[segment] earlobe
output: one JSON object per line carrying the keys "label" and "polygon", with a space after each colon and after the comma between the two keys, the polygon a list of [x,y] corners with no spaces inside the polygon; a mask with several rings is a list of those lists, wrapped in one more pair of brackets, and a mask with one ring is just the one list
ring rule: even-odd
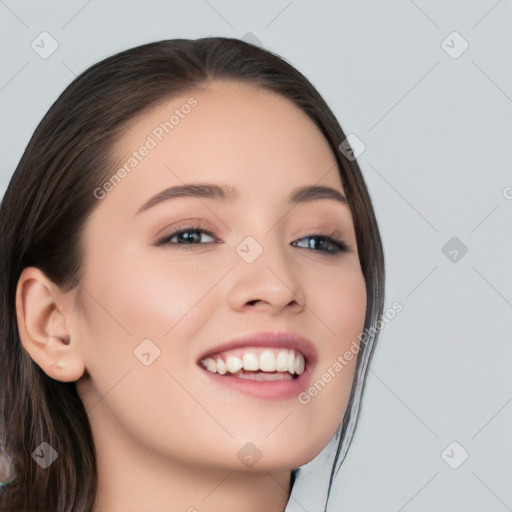
{"label": "earlobe", "polygon": [[16,310],[18,329],[22,346],[37,365],[51,378],[65,382],[72,382],[81,378],[84,372],[84,363],[79,348],[78,339],[72,337],[69,329],[70,323],[70,306],[60,290],[41,270],[34,267],[28,267],[23,270],[18,281],[16,293]]}

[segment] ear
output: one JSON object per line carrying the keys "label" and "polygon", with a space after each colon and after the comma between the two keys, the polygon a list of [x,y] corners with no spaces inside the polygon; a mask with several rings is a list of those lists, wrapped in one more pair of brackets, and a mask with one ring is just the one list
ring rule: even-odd
{"label": "ear", "polygon": [[33,360],[47,375],[56,380],[67,382],[77,381],[84,373],[84,362],[79,349],[79,339],[75,336],[71,336],[70,330],[73,304],[70,292],[64,293],[37,268],[33,267],[26,267],[22,272],[18,281],[16,293],[16,309],[18,329],[21,341],[23,347]]}

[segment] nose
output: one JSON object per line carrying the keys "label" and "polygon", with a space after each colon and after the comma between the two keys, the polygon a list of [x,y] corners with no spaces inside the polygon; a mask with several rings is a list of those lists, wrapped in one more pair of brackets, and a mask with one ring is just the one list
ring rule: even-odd
{"label": "nose", "polygon": [[231,286],[228,293],[228,303],[233,310],[240,311],[261,311],[275,315],[285,311],[296,314],[302,311],[306,305],[306,299],[298,270],[293,268],[292,262],[287,258],[285,248],[266,246],[259,257],[251,263],[247,263],[236,255],[237,261],[235,267],[231,273]]}

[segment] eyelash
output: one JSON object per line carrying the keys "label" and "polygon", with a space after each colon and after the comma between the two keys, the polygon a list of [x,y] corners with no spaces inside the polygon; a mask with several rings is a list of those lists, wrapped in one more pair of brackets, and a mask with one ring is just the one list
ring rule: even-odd
{"label": "eyelash", "polygon": [[[186,227],[182,227],[168,234],[164,235],[155,241],[154,245],[159,247],[165,245],[169,245],[174,246],[180,249],[189,250],[198,245],[207,245],[215,243],[221,243],[216,238],[215,234],[203,226],[188,226]],[[320,234],[311,234],[290,243],[293,244],[307,238],[318,240],[322,243],[326,242],[330,245],[331,249],[327,250],[323,249],[318,250],[310,249],[316,252],[322,252],[327,255],[334,256],[344,253],[351,252],[351,250],[345,242],[334,237]],[[180,244],[176,242],[171,242],[171,239],[176,236],[188,232],[194,232],[208,235],[217,240],[214,242],[200,243]],[[292,246],[297,247],[297,245]]]}

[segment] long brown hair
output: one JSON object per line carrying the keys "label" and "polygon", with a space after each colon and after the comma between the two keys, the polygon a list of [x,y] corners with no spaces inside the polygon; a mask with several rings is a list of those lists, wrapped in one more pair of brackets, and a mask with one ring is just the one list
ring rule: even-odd
{"label": "long brown hair", "polygon": [[[92,193],[112,176],[115,166],[112,150],[125,132],[127,122],[159,102],[191,89],[204,86],[216,79],[238,80],[275,92],[291,100],[314,121],[332,148],[352,213],[361,265],[367,288],[366,330],[374,327],[383,310],[384,268],[381,240],[368,192],[356,161],[345,157],[337,147],[346,138],[337,120],[313,85],[297,70],[277,55],[237,39],[214,37],[194,40],[178,39],[150,43],[118,53],[90,67],[71,83],[54,103],[35,131],[13,175],[0,207],[0,286],[2,305],[0,329],[0,455],[11,458],[17,471],[13,480],[0,487],[0,510],[5,511],[89,512],[93,509],[97,486],[96,458],[90,424],[74,383],[59,382],[46,375],[22,347],[16,321],[15,298],[17,283],[23,268],[36,266],[65,291],[72,289],[80,280],[84,252],[82,233],[86,220],[99,202]],[[339,431],[340,442],[330,481],[346,452],[354,431],[368,365],[375,346],[376,336],[370,336],[359,351],[349,404]],[[33,451],[45,441],[58,452],[58,458],[45,470],[32,459]]]}

